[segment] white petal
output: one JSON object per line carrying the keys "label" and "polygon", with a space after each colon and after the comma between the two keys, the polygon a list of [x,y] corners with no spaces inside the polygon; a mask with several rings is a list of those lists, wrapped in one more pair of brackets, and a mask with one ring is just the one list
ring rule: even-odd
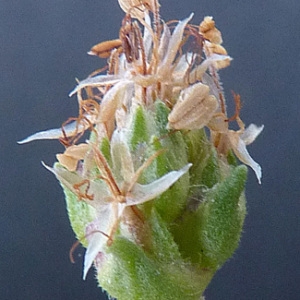
{"label": "white petal", "polygon": [[82,178],[80,177],[75,173],[71,172],[64,168],[60,168],[56,167],[52,168],[48,166],[43,162],[42,161],[42,165],[48,170],[53,173],[60,182],[62,184],[66,187],[71,191],[75,193],[75,189],[74,189],[73,185],[78,183],[82,181]]}
{"label": "white petal", "polygon": [[210,90],[210,94],[214,95],[218,100],[219,98],[219,90],[214,80],[209,74],[205,73],[204,73],[202,77],[202,82],[205,84],[209,86]]}
{"label": "white petal", "polygon": [[177,77],[181,77],[181,81],[182,81],[182,77],[184,77],[184,76],[189,69],[191,64],[192,64],[193,54],[191,53],[186,53],[186,55],[182,55],[173,72],[175,78]]}
{"label": "white petal", "polygon": [[168,69],[173,62],[177,54],[177,52],[182,41],[182,38],[185,27],[189,21],[190,21],[193,16],[193,12],[190,16],[182,21],[180,21],[174,30],[174,31],[171,38],[169,43],[167,52],[163,61],[161,64],[162,69]]}
{"label": "white petal", "polygon": [[106,122],[110,121],[114,121],[114,116],[117,109],[123,105],[127,107],[128,103],[132,98],[133,90],[133,83],[129,81],[124,81],[122,80],[112,87],[104,96],[101,103],[101,109],[99,114],[98,121],[105,123]]}
{"label": "white petal", "polygon": [[107,240],[107,239],[102,233],[97,231],[98,232],[94,232],[89,240],[89,243],[85,254],[84,265],[83,276],[83,280],[85,280],[88,272],[92,265],[98,253],[103,251],[103,247],[104,247]]}
{"label": "white petal", "polygon": [[151,54],[152,36],[150,31],[149,30],[151,27],[151,20],[148,12],[145,12],[145,21],[149,28],[147,27],[145,25],[144,29],[144,33],[143,40],[145,52],[146,58],[149,59]]}
{"label": "white petal", "polygon": [[[94,200],[88,200],[87,203],[97,209],[103,205],[107,205],[107,200],[110,196],[110,194],[106,184],[102,181],[91,181],[87,191],[87,185],[86,184],[79,188],[81,193],[83,194],[86,192],[90,195],[94,196]],[[76,195],[79,192],[75,190],[74,185],[82,183],[84,179],[75,172],[71,172],[64,168],[55,166],[52,168],[48,166],[42,161],[43,166],[55,175],[59,182]]]}
{"label": "white petal", "polygon": [[169,42],[171,37],[171,33],[169,28],[164,22],[164,28],[163,33],[161,37],[159,46],[158,51],[159,57],[161,62],[163,60],[167,52]]}
{"label": "white petal", "polygon": [[112,216],[113,212],[111,205],[106,205],[99,211],[97,215],[97,219],[88,226],[86,232],[88,242],[88,246],[85,255],[84,262],[83,279],[85,280],[86,276],[94,261],[99,252],[103,252],[105,246],[108,240],[108,236],[109,232],[112,220]]}
{"label": "white petal", "polygon": [[181,169],[177,171],[172,171],[168,173],[162,177],[147,185],[143,185],[136,183],[133,187],[132,191],[130,192],[130,196],[126,196],[126,204],[127,206],[140,204],[155,198],[164,192],[172,185],[182,176],[187,173],[192,164],[188,164]]}
{"label": "white petal", "polygon": [[213,54],[203,61],[200,65],[193,69],[189,76],[191,84],[199,80],[202,80],[202,77],[203,75],[210,66],[214,64],[214,62],[226,60],[232,60],[232,58],[230,56],[226,55]]}
{"label": "white petal", "polygon": [[104,249],[109,239],[108,235],[113,234],[114,226],[118,224],[119,217],[121,216],[124,210],[125,204],[114,203],[110,203],[104,206],[98,211],[97,218],[92,224],[92,229],[87,228],[86,232],[88,241],[88,246],[85,255],[84,264],[83,279],[85,279],[87,274],[99,252],[104,252]]}
{"label": "white petal", "polygon": [[119,178],[119,180],[122,179],[126,182],[129,183],[134,175],[134,168],[132,159],[129,147],[125,141],[125,133],[121,130],[114,132],[111,143],[111,150],[112,158],[113,162],[114,172],[117,176],[119,172],[122,178]]}
{"label": "white petal", "polygon": [[241,138],[245,143],[247,145],[251,144],[257,137],[262,131],[264,127],[264,125],[263,125],[259,127],[258,126],[254,124],[250,124],[246,129],[241,135]]}
{"label": "white petal", "polygon": [[70,92],[69,96],[71,97],[73,95],[77,92],[85,87],[90,86],[100,86],[111,85],[117,83],[119,80],[120,82],[120,77],[115,75],[97,75],[99,76],[91,77],[90,77],[80,82],[79,83],[75,88],[74,90]]}
{"label": "white petal", "polygon": [[262,171],[260,165],[254,161],[248,152],[246,148],[246,145],[244,141],[240,138],[236,139],[237,138],[232,135],[229,136],[231,142],[233,145],[232,149],[240,161],[249,166],[253,169],[255,173],[258,180],[259,184],[261,184]]}
{"label": "white petal", "polygon": [[[18,141],[18,144],[22,144],[30,142],[35,140],[50,139],[60,139],[58,138],[62,137],[62,132],[61,128],[56,128],[58,129],[52,129],[44,131],[38,132],[20,141]],[[75,121],[74,123],[76,123]]]}
{"label": "white petal", "polygon": [[[22,144],[30,142],[35,140],[56,139],[62,138],[63,137],[62,128],[55,128],[57,129],[52,129],[44,131],[38,132],[20,141],[18,141],[18,144]],[[83,124],[75,121],[71,122],[64,126],[64,130],[67,137],[72,135],[75,133],[79,133],[87,129],[90,125],[87,121]],[[85,116],[90,122],[94,123],[94,121],[89,115]]]}

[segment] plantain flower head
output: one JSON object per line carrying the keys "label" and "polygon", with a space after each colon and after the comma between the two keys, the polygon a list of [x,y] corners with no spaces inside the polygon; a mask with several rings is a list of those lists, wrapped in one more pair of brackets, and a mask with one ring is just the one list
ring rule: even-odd
{"label": "plantain flower head", "polygon": [[[38,132],[19,142],[24,143],[41,139],[58,139],[66,149],[56,155],[58,162],[52,167],[44,165],[57,178],[64,190],[70,222],[78,239],[86,249],[84,260],[83,279],[94,264],[99,282],[114,298],[128,299],[199,299],[214,274],[233,253],[238,244],[245,215],[244,185],[246,178],[246,167],[237,165],[230,157],[234,154],[241,162],[253,169],[260,184],[262,174],[260,165],[253,160],[246,147],[254,141],[264,128],[252,124],[246,128],[240,117],[240,96],[233,93],[236,109],[234,116],[228,116],[226,102],[219,76],[219,71],[229,66],[232,60],[224,46],[221,33],[216,27],[212,17],[206,16],[200,25],[192,25],[193,13],[180,21],[161,21],[159,10],[160,5],[157,0],[119,0],[120,6],[125,13],[119,33],[111,40],[98,43],[91,48],[88,54],[107,59],[106,66],[78,82],[69,95],[77,97],[79,107],[78,116],[69,118],[60,128]],[[123,273],[129,278],[126,287],[120,277]],[[231,129],[231,122],[237,122],[239,130]]]}

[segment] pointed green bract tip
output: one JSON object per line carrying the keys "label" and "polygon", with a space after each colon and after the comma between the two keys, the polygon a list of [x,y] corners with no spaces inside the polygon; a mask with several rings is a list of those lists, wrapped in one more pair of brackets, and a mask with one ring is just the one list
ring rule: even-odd
{"label": "pointed green bract tip", "polygon": [[198,199],[194,199],[194,206],[191,206],[184,214],[181,220],[173,226],[174,235],[184,256],[204,268],[208,268],[212,270],[217,270],[233,254],[239,243],[246,211],[245,205],[244,188],[247,175],[247,168],[244,166],[238,166],[232,170],[229,176],[224,180],[219,183],[215,184],[212,188],[203,190],[198,195]]}
{"label": "pointed green bract tip", "polygon": [[88,224],[94,220],[96,216],[96,212],[95,209],[83,201],[78,201],[78,196],[73,193],[68,189],[65,186],[61,185],[64,191],[67,208],[69,218],[71,226],[77,238],[85,248],[88,244],[86,238],[85,239],[86,234],[85,230]]}
{"label": "pointed green bract tip", "polygon": [[107,258],[99,270],[98,279],[102,287],[108,291],[110,295],[120,300],[135,299],[151,300],[154,299],[174,300],[178,299],[198,300],[213,275],[209,272],[200,272],[183,260],[177,246],[164,221],[153,210],[148,220],[151,224],[153,232],[151,249],[145,249],[126,239],[118,236],[111,247],[109,247]]}

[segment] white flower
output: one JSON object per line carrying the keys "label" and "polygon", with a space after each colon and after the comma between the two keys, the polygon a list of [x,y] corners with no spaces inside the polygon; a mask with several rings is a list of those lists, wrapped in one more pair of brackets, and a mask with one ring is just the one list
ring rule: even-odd
{"label": "white flower", "polygon": [[209,122],[208,126],[211,131],[211,139],[218,152],[219,153],[225,155],[227,158],[228,151],[232,150],[239,160],[245,164],[252,168],[256,175],[258,182],[261,183],[262,172],[259,164],[254,161],[248,152],[246,146],[252,143],[262,131],[264,127],[263,125],[259,127],[254,124],[250,124],[245,130],[244,124],[238,116],[236,119],[240,129],[236,131],[228,129],[228,121],[224,114],[220,113]]}
{"label": "white flower", "polygon": [[[90,143],[90,153],[87,153],[84,161],[83,170],[75,172],[71,172],[64,168],[56,165],[52,168],[47,166],[45,167],[52,172],[63,185],[81,198],[95,209],[97,217],[93,222],[93,226],[97,229],[87,238],[89,242],[85,256],[84,269],[84,279],[98,253],[105,251],[105,246],[111,242],[126,207],[142,204],[157,197],[164,192],[189,170],[192,164],[188,164],[178,171],[171,171],[160,178],[150,183],[142,185],[137,182],[142,171],[149,166],[160,153],[156,153],[146,160],[143,165],[138,168],[138,170],[134,170],[133,161],[129,148],[125,140],[125,135],[123,131],[115,131],[111,142],[112,170],[109,166],[105,158],[96,145]],[[90,169],[91,159],[97,167],[98,173],[100,172],[99,178],[89,178],[86,168]]]}
{"label": "white flower", "polygon": [[262,173],[260,165],[252,159],[252,158],[248,152],[246,146],[252,143],[256,138],[262,131],[264,127],[264,125],[263,125],[259,127],[254,124],[250,124],[243,132],[237,132],[230,130],[228,134],[229,139],[230,141],[231,147],[238,159],[245,164],[251,167],[255,173],[258,181],[260,184],[261,182]]}

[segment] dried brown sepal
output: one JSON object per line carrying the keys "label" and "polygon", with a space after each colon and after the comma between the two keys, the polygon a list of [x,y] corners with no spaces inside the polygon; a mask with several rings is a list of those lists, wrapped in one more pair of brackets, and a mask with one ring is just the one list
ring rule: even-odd
{"label": "dried brown sepal", "polygon": [[212,43],[218,44],[222,44],[222,38],[221,33],[215,26],[215,22],[211,16],[206,16],[202,22],[200,23],[199,30],[202,35],[204,38]]}
{"label": "dried brown sepal", "polygon": [[99,43],[93,46],[89,52],[88,53],[88,54],[97,56],[101,58],[108,58],[111,54],[111,52],[115,49],[120,49],[120,48],[122,45],[122,43],[120,39],[113,39],[115,40],[110,40]]}

